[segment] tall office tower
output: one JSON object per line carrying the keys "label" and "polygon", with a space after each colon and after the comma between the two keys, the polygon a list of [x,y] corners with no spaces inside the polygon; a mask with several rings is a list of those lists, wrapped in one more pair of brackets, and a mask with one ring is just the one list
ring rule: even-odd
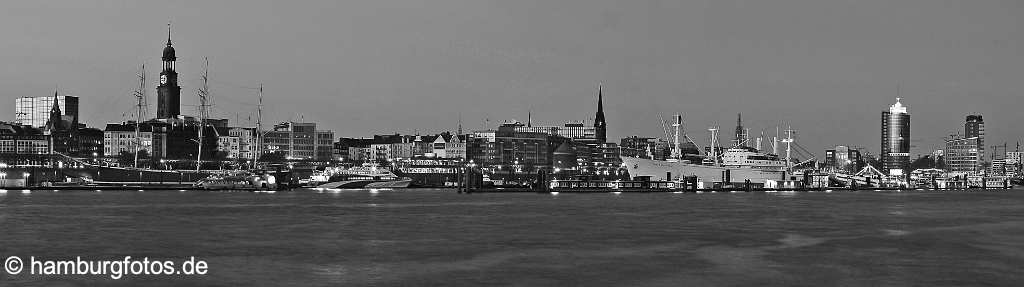
{"label": "tall office tower", "polygon": [[977,154],[979,159],[984,160],[985,152],[985,134],[984,121],[982,115],[969,115],[966,117],[965,128],[965,138],[977,138]]}
{"label": "tall office tower", "polygon": [[900,102],[898,97],[896,103],[890,106],[888,110],[882,112],[881,121],[881,153],[883,168],[889,175],[905,175],[905,170],[909,167],[910,157],[910,115],[907,107]]}

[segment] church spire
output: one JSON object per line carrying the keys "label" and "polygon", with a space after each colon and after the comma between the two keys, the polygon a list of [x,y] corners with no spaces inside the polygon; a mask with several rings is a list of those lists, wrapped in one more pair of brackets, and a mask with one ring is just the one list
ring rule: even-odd
{"label": "church spire", "polygon": [[48,130],[58,130],[62,125],[62,113],[59,106],[59,101],[58,92],[56,88],[55,88],[53,100],[47,125]]}
{"label": "church spire", "polygon": [[737,115],[737,123],[736,127],[734,140],[736,146],[746,146],[745,140],[746,141],[747,140],[745,137],[745,131],[742,122],[742,116],[739,112]]}
{"label": "church spire", "polygon": [[167,26],[167,41],[166,45],[169,46],[173,45],[172,44],[171,39],[171,23],[172,22],[168,21]]}
{"label": "church spire", "polygon": [[528,116],[527,127],[532,127],[532,109],[530,110],[528,110]]}
{"label": "church spire", "polygon": [[598,103],[596,119],[594,120],[599,120],[603,122],[604,121],[603,100],[603,85],[599,83],[598,99]]}
{"label": "church spire", "polygon": [[596,140],[600,143],[605,143],[607,139],[606,134],[606,123],[605,116],[603,108],[603,84],[599,84],[597,110],[595,117],[595,123],[594,121],[595,130],[595,134]]}
{"label": "church spire", "polygon": [[462,120],[461,116],[461,112],[459,112],[458,115],[458,119],[457,136],[463,134]]}

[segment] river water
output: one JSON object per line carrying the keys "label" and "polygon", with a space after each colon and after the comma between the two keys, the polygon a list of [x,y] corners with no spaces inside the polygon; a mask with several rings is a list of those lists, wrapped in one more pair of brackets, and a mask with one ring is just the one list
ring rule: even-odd
{"label": "river water", "polygon": [[17,255],[21,258],[119,260],[127,256],[180,261],[192,255],[209,263],[206,275],[126,275],[118,281],[102,275],[12,275],[0,271],[0,285],[55,286],[489,286],[498,285],[527,286],[948,286],[978,285],[1021,286],[1024,275],[1024,190],[959,192],[724,193],[564,194],[509,193],[459,194],[446,190],[356,191],[322,192],[301,190],[270,193],[175,191],[0,191],[0,258]]}

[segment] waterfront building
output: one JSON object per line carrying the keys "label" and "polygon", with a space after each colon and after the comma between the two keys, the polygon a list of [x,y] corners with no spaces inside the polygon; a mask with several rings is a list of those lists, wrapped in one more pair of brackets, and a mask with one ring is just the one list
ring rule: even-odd
{"label": "waterfront building", "polygon": [[372,149],[368,147],[348,147],[348,157],[350,161],[355,162],[365,162],[374,159],[374,155]]}
{"label": "waterfront building", "polygon": [[466,150],[466,145],[467,135],[459,135],[448,133],[448,132],[437,135],[432,143],[432,155],[437,158],[456,159],[467,159]]}
{"label": "waterfront building", "polygon": [[838,145],[831,149],[825,151],[825,169],[831,171],[836,172],[840,172],[848,174],[855,174],[862,168],[860,164],[862,161],[860,151],[843,145]]}
{"label": "waterfront building", "polygon": [[373,141],[370,145],[371,159],[381,162],[412,158],[416,149],[416,137],[405,135],[393,134],[395,135],[375,135]]}
{"label": "waterfront building", "polygon": [[333,141],[334,135],[333,131],[327,130],[317,130],[315,134],[316,139],[315,150],[315,159],[319,161],[333,161]]}
{"label": "waterfront building", "polygon": [[153,158],[164,158],[167,152],[167,133],[163,126],[150,123],[143,123],[139,126],[138,135],[136,139],[136,122],[130,121],[121,123],[108,123],[103,132],[103,154],[110,157],[117,157],[121,152],[135,153],[137,148],[140,151],[144,150]]}
{"label": "waterfront building", "polygon": [[989,165],[986,174],[992,176],[1001,176],[1006,175],[1007,171],[1007,166],[1005,163],[1005,159],[994,159]]}
{"label": "waterfront building", "polygon": [[45,135],[42,130],[28,125],[13,123],[0,123],[0,155],[29,155],[48,154],[51,150],[51,141],[49,136]]}
{"label": "waterfront building", "polygon": [[497,129],[493,142],[483,137],[479,144],[480,152],[474,156],[473,160],[495,175],[504,176],[527,174],[533,174],[542,169],[551,169],[551,156],[557,146],[551,139],[560,138],[568,141],[564,137],[554,136],[546,133],[534,132],[521,132],[516,130],[517,125],[509,124],[504,124]]}
{"label": "waterfront building", "polygon": [[77,149],[67,153],[72,156],[93,157],[102,157],[106,155],[104,147],[104,131],[96,128],[78,128],[75,139],[77,142]]}
{"label": "waterfront building", "polygon": [[473,132],[472,136],[474,139],[481,140],[485,142],[494,142],[496,139],[497,135],[497,131],[495,130],[485,130],[481,131],[477,131]]}
{"label": "waterfront building", "polygon": [[55,92],[54,96],[26,97],[19,98],[15,100],[15,123],[23,125],[27,125],[39,128],[44,128],[50,119],[50,113],[56,101],[62,120],[71,123],[70,127],[77,127],[79,120],[79,98],[71,95],[59,96]]}
{"label": "waterfront building", "polygon": [[1017,176],[1021,174],[1022,164],[1022,152],[1018,151],[1012,152],[1006,152],[1005,162],[1007,173],[1012,176]]}
{"label": "waterfront building", "polygon": [[980,115],[968,115],[965,122],[964,129],[964,138],[977,138],[978,158],[984,159],[986,154],[985,143],[985,130],[983,117]]}
{"label": "waterfront building", "polygon": [[[635,157],[639,158],[659,160],[663,161],[671,157],[672,146],[669,142],[662,139],[632,136],[620,139],[619,149],[622,156]],[[680,144],[680,151],[683,158],[697,162],[700,162],[700,150],[694,143],[687,141]]]}
{"label": "waterfront building", "polygon": [[946,171],[952,173],[974,175],[981,173],[983,167],[978,145],[979,141],[977,137],[965,137],[953,136],[945,141],[944,159]]}
{"label": "waterfront building", "polygon": [[1022,154],[1024,154],[1024,152],[1017,151],[1011,152],[1007,151],[1005,155],[1005,162],[1006,164],[1011,166],[1013,165],[1017,165],[1022,163]]}
{"label": "waterfront building", "polygon": [[642,137],[634,136],[622,138],[620,140],[620,153],[624,156],[642,158],[647,159],[664,160],[671,155],[671,148],[667,141],[655,138]]}
{"label": "waterfront building", "polygon": [[240,136],[231,134],[232,128],[224,127],[214,127],[214,130],[217,131],[217,150],[219,153],[223,153],[224,158],[233,160],[242,159],[241,154],[241,147],[242,145]]}
{"label": "waterfront building", "polygon": [[257,138],[256,127],[230,127],[227,132],[227,136],[237,138],[238,143],[237,150],[237,155],[235,159],[251,160],[255,158],[256,152],[256,148],[259,146],[256,142]]}
{"label": "waterfront building", "polygon": [[889,175],[900,176],[905,175],[910,163],[910,154],[911,128],[910,121],[911,117],[908,111],[908,107],[903,105],[900,101],[900,98],[896,98],[896,103],[890,106],[888,110],[882,112],[881,119],[881,159],[884,171]]}
{"label": "waterfront building", "polygon": [[157,87],[157,118],[166,120],[179,118],[180,113],[180,92],[181,88],[178,84],[178,75],[175,68],[176,58],[176,52],[171,43],[170,24],[168,24],[168,30],[167,41],[162,53],[162,70],[159,77],[159,84]]}
{"label": "waterfront building", "polygon": [[534,126],[531,124],[524,124],[517,121],[513,120],[504,123],[503,125],[509,125],[514,127],[516,132],[537,133],[541,133],[568,138],[577,141],[587,143],[598,143],[597,130],[596,126],[590,126],[581,121],[573,121],[567,122],[562,126]]}
{"label": "waterfront building", "polygon": [[373,138],[343,138],[338,138],[338,141],[333,143],[332,154],[335,160],[345,162],[362,162],[369,157],[365,154],[369,152],[369,147],[373,142]]}
{"label": "waterfront building", "polygon": [[266,132],[262,139],[267,153],[281,153],[289,160],[304,160],[327,161],[332,160],[333,140],[333,132],[328,130],[316,130],[316,123],[283,122],[274,126],[273,130]]}

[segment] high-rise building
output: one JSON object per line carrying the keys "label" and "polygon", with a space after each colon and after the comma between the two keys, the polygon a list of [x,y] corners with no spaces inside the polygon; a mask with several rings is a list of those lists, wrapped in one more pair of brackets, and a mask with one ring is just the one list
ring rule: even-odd
{"label": "high-rise building", "polygon": [[967,115],[965,125],[964,131],[965,130],[964,138],[977,138],[978,157],[983,160],[985,155],[985,134],[984,121],[982,115]]}
{"label": "high-rise building", "polygon": [[896,103],[890,106],[888,110],[882,112],[881,119],[881,157],[884,171],[891,175],[904,175],[907,168],[909,168],[910,156],[910,133],[911,129],[910,122],[910,115],[907,107],[900,102],[898,97]]}
{"label": "high-rise building", "polygon": [[[53,104],[55,100],[55,96],[42,96],[40,97],[24,97],[16,99],[15,106],[15,123],[23,125],[27,125],[39,128],[44,128],[50,119],[50,113],[53,109]],[[71,95],[56,96],[57,107],[63,117],[69,117],[72,124],[77,124],[79,117],[79,98]]]}
{"label": "high-rise building", "polygon": [[172,119],[177,118],[180,114],[180,87],[177,80],[178,75],[175,69],[176,57],[175,50],[172,46],[170,35],[170,24],[168,24],[168,36],[166,46],[163,50],[162,57],[163,64],[157,89],[158,102],[157,111],[157,119]]}
{"label": "high-rise building", "polygon": [[944,157],[943,157],[946,169],[949,173],[966,174],[977,174],[981,172],[983,167],[981,161],[982,159],[979,153],[979,149],[978,145],[979,141],[978,137],[960,137],[954,136],[947,140],[945,144]]}

